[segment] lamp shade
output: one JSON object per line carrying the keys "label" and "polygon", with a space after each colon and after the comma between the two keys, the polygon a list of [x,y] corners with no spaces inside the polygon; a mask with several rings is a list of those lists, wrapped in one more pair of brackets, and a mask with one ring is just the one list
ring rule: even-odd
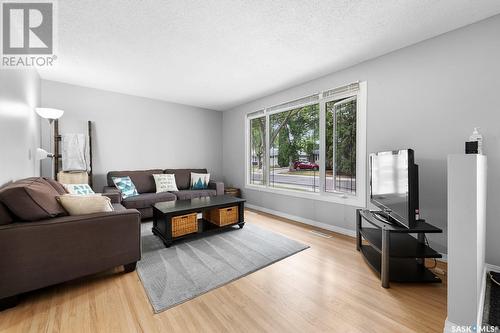
{"label": "lamp shade", "polygon": [[64,113],[64,111],[59,109],[49,108],[36,108],[35,110],[38,115],[43,118],[51,120],[59,119]]}
{"label": "lamp shade", "polygon": [[36,159],[38,160],[42,160],[53,156],[54,155],[41,148],[37,148],[36,151]]}

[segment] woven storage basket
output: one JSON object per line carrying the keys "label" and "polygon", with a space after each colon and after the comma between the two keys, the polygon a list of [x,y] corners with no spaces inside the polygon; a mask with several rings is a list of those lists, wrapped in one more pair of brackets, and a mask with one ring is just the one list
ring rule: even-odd
{"label": "woven storage basket", "polygon": [[223,226],[236,223],[239,221],[238,206],[231,206],[233,207],[219,208],[212,209],[204,213],[204,218],[210,222],[219,226]]}
{"label": "woven storage basket", "polygon": [[177,237],[192,233],[198,232],[198,227],[197,214],[195,213],[185,215],[173,217],[171,222],[172,226],[172,236]]}

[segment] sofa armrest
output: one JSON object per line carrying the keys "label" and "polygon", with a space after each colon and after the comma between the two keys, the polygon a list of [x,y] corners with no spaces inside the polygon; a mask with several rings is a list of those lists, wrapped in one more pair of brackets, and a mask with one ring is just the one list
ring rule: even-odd
{"label": "sofa armrest", "polygon": [[208,188],[211,189],[215,189],[218,196],[219,195],[224,195],[224,183],[222,182],[213,181],[209,181]]}
{"label": "sofa armrest", "polygon": [[0,286],[0,299],[36,289],[107,270],[117,266],[131,264],[141,259],[140,215],[137,210],[125,210],[76,216],[67,216],[35,222],[21,222],[0,226]]}
{"label": "sofa armrest", "polygon": [[102,195],[109,197],[111,199],[111,203],[121,203],[122,199],[122,195],[120,190],[118,188],[114,187],[105,186],[103,189],[103,191]]}

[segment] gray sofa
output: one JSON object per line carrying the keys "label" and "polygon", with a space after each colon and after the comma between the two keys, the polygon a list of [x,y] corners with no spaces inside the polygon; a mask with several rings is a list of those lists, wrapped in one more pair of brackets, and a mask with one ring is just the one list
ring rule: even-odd
{"label": "gray sofa", "polygon": [[[120,200],[122,205],[129,209],[137,209],[141,214],[142,219],[147,219],[153,216],[152,205],[158,202],[172,201],[177,200],[184,200],[208,196],[224,195],[224,183],[210,180],[208,188],[201,190],[190,190],[190,182],[191,172],[198,173],[207,173],[207,169],[152,169],[148,170],[122,171],[112,171],[107,173],[107,185],[102,192],[109,196],[116,196],[117,200]],[[174,174],[179,191],[156,193],[156,185],[152,174],[162,174],[160,173],[170,174]],[[131,197],[121,200],[121,193],[114,185],[112,177],[124,177],[129,175],[137,190],[139,195]]]}
{"label": "gray sofa", "polygon": [[69,216],[57,200],[57,196],[66,194],[65,189],[54,180],[37,177],[18,180],[0,189],[0,266],[0,311],[16,305],[19,294],[100,272],[123,265],[125,272],[133,271],[141,255],[140,226],[140,215],[137,210],[126,209],[118,203],[113,204],[115,211],[75,216]]}

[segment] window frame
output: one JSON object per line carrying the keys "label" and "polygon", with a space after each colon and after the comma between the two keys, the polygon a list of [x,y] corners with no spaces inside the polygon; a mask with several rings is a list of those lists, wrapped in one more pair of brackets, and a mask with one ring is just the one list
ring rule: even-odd
{"label": "window frame", "polygon": [[268,181],[267,176],[268,157],[269,153],[265,150],[264,154],[263,169],[262,171],[264,180],[263,185],[253,184],[250,181],[250,164],[252,164],[251,147],[251,140],[250,136],[251,122],[252,120],[264,117],[266,122],[265,127],[266,132],[265,139],[265,145],[267,148],[268,142],[268,134],[267,136],[268,128],[268,120],[265,114],[265,110],[259,110],[261,111],[254,112],[247,115],[245,123],[245,188],[249,186],[259,188],[265,187]]}
{"label": "window frame", "polygon": [[[254,190],[288,196],[335,203],[359,207],[366,207],[367,199],[367,160],[366,141],[367,135],[366,131],[367,85],[366,81],[360,82],[358,91],[351,91],[336,93],[330,96],[324,98],[322,93],[316,94],[319,96],[318,100],[311,101],[291,106],[287,106],[282,108],[264,109],[257,112],[250,112],[245,117],[245,189]],[[269,185],[269,165],[270,161],[269,152],[270,144],[269,139],[269,128],[270,126],[269,115],[314,104],[319,104],[319,126],[320,132],[319,155],[319,192],[310,192],[297,190],[277,188]],[[356,118],[357,123],[356,130],[356,194],[352,195],[341,192],[325,192],[326,169],[325,165],[326,151],[326,103],[340,99],[356,96],[357,101]],[[251,160],[250,141],[250,120],[261,117],[265,117],[266,125],[266,145],[263,169],[263,176],[265,181],[263,185],[250,184],[250,166]]]}

